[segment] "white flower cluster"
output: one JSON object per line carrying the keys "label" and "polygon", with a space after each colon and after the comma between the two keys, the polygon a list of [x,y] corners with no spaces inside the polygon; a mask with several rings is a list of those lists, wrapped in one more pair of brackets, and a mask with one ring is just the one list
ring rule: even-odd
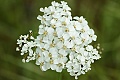
{"label": "white flower cluster", "polygon": [[85,72],[86,72],[91,69],[91,63],[94,63],[94,60],[96,60],[100,58],[100,55],[98,54],[98,50],[94,48],[93,47],[93,46],[89,44],[93,41],[96,41],[97,36],[94,34],[94,30],[92,29],[88,26],[88,22],[81,16],[82,17],[74,17],[72,18],[70,10],[72,9],[67,5],[67,3],[63,1],[60,3],[53,1],[51,6],[43,8],[40,8],[40,11],[44,13],[43,16],[38,15],[37,19],[41,21],[41,24],[40,24],[37,38],[32,37],[32,33],[31,30],[29,35],[21,36],[20,35],[20,39],[17,40],[17,44],[20,46],[16,48],[17,51],[21,51],[21,55],[23,55],[25,56],[23,60],[21,61],[26,62],[28,62],[32,60],[36,60],[36,65],[40,65],[41,70],[44,71],[48,70],[49,69],[54,70],[57,72],[62,72],[63,69],[67,69],[71,76],[75,76],[75,78],[76,80],[78,75],[85,74]]}
{"label": "white flower cluster", "polygon": [[[37,59],[35,58],[36,54],[33,49],[36,45],[36,43],[34,41],[34,37],[33,37],[29,35],[26,35],[22,36],[21,34],[20,39],[17,40],[17,44],[19,44],[19,47],[16,48],[16,51],[21,51],[21,55],[22,55],[26,56],[21,60],[24,62],[28,62],[32,60],[33,60]],[[30,33],[31,35],[31,30]]]}

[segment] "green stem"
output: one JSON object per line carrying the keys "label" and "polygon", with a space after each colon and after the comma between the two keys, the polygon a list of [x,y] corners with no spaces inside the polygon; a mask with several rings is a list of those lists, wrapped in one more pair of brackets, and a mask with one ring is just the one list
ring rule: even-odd
{"label": "green stem", "polygon": [[62,73],[59,73],[59,80],[62,80]]}

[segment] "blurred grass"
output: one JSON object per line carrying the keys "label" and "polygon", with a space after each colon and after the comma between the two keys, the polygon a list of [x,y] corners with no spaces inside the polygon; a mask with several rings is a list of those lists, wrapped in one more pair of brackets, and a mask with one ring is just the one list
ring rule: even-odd
{"label": "blurred grass", "polygon": [[[51,80],[58,80],[59,74],[61,73],[56,73],[55,71],[51,71],[51,70],[44,72],[41,71],[38,66],[35,65],[34,62],[27,63],[25,64],[21,62],[21,58],[22,58],[19,53],[15,51],[16,43],[16,39],[22,34],[26,34],[31,29],[36,34],[40,23],[36,18],[39,13],[40,15],[39,8],[42,7],[49,6],[52,0],[34,0],[36,1],[30,0],[0,0],[0,80]],[[93,28],[98,36],[98,41],[104,49],[101,59],[95,62],[95,64],[92,64],[92,70],[88,72],[84,75],[80,75],[79,80],[120,80],[120,29],[120,0],[65,0],[72,9],[72,12],[73,16],[79,16],[83,15],[89,23],[90,27]],[[62,73],[62,80],[74,80],[74,77],[70,77],[70,76],[65,69]],[[57,1],[61,1],[59,0],[54,0]]]}

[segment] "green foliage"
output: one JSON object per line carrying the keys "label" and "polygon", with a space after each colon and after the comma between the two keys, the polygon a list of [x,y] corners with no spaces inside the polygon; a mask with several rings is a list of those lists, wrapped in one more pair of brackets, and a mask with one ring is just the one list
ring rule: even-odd
{"label": "green foliage", "polygon": [[[40,67],[33,64],[36,62],[31,62],[25,64],[21,62],[22,56],[21,58],[20,53],[15,51],[17,38],[22,34],[27,34],[29,30],[33,30],[33,31],[36,36],[38,28],[38,27],[40,23],[36,18],[39,13],[40,15],[39,8],[42,7],[49,6],[52,0],[0,0],[0,80],[58,80],[60,73],[56,73],[55,71],[48,70],[50,71],[43,72],[38,68]],[[72,12],[73,16],[79,16],[83,15],[89,23],[90,27],[95,29],[95,31],[98,36],[98,41],[104,49],[103,54],[102,52],[102,57],[99,61],[95,61],[95,64],[92,64],[92,70],[88,72],[84,75],[79,76],[79,80],[120,80],[120,29],[120,25],[119,27],[120,21],[120,1],[118,0],[65,0],[72,9]],[[74,80],[73,76],[72,78],[65,70],[62,73],[62,80]],[[59,0],[54,0],[57,1],[61,1]]]}

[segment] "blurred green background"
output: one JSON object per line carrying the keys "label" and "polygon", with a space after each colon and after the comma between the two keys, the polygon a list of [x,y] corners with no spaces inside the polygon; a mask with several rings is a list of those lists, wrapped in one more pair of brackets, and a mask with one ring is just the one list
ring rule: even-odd
{"label": "blurred green background", "polygon": [[[29,30],[32,30],[37,33],[40,22],[36,19],[37,15],[42,14],[39,12],[39,8],[42,7],[49,6],[52,0],[0,0],[0,80],[54,80],[59,80],[59,77],[60,73],[56,73],[55,71],[51,71],[51,70],[44,72],[41,71],[38,66],[35,65],[34,62],[27,63],[25,64],[21,62],[22,56],[20,56],[20,53],[15,51],[17,37],[18,39],[21,34],[27,34]],[[93,65],[92,63],[92,70],[86,73],[85,75],[81,75],[78,80],[120,80],[120,0],[65,0],[72,9],[72,15],[75,16],[84,16],[89,23],[89,26],[94,29],[97,35],[98,35],[98,39],[97,42],[101,44],[101,45],[104,49],[103,53],[101,54],[102,58],[94,63]],[[64,70],[62,73],[62,80],[74,80],[74,77],[70,77],[69,73],[68,73]],[[61,1],[59,0],[54,0],[59,2]]]}

